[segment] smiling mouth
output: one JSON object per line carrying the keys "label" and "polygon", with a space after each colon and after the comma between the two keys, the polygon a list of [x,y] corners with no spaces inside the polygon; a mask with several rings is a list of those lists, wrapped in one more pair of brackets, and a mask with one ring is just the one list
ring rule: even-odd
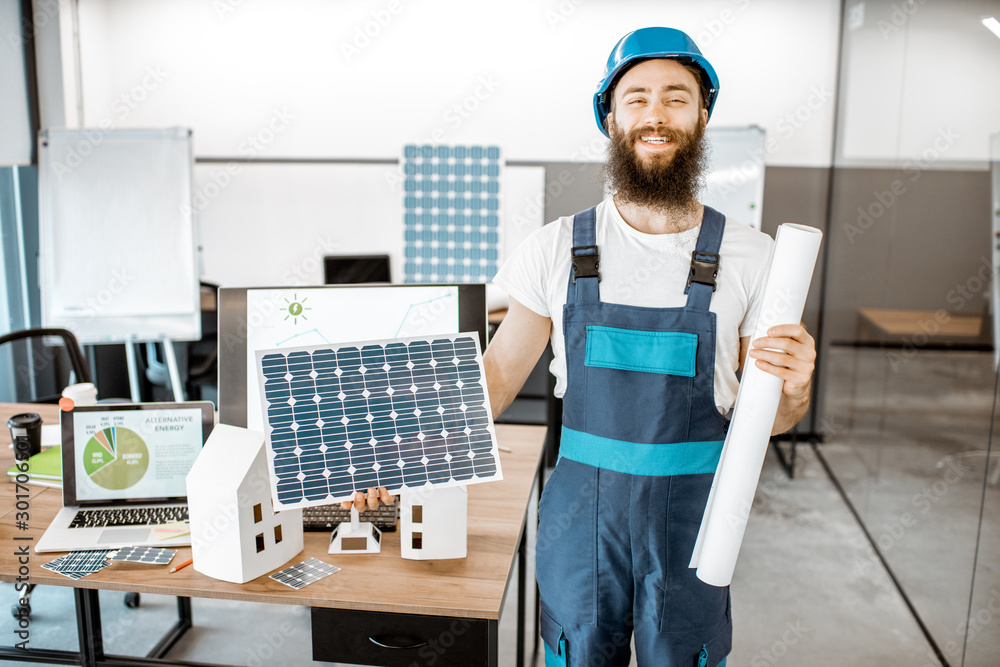
{"label": "smiling mouth", "polygon": [[655,136],[644,136],[640,137],[641,141],[648,144],[660,145],[665,144],[670,142],[666,137],[659,136],[653,135]]}

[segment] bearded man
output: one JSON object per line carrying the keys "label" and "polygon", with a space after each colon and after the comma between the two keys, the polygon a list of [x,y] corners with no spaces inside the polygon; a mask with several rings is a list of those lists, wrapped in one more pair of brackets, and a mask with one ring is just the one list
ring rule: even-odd
{"label": "bearded man", "polygon": [[815,341],[801,325],[776,326],[751,346],[772,239],[696,201],[706,165],[705,130],[719,92],[718,75],[685,33],[667,28],[644,28],[625,35],[613,49],[593,103],[599,129],[611,138],[605,172],[612,195],[592,209],[549,223],[518,247],[494,280],[511,295],[509,312],[483,357],[494,416],[509,405],[551,338],[556,391],[564,403],[560,458],[541,498],[536,560],[547,666],[628,666],[632,632],[639,666],[716,667],[731,650],[732,623],[728,589],[703,584],[688,567],[738,387],[738,371],[748,354],[760,368],[785,380],[773,434],[795,425],[808,409]]}

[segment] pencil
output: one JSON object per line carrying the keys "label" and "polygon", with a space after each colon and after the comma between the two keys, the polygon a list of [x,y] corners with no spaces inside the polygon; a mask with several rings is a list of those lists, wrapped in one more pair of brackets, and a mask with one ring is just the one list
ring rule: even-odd
{"label": "pencil", "polygon": [[169,570],[169,573],[173,573],[193,563],[193,559],[189,559],[184,562],[177,565]]}

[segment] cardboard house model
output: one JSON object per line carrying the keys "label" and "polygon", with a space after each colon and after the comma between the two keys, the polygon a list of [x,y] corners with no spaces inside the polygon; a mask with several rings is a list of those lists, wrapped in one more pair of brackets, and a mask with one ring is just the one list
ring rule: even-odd
{"label": "cardboard house model", "polygon": [[219,424],[214,429],[187,477],[187,488],[193,564],[194,569],[213,578],[236,583],[245,583],[278,568],[297,555],[303,548],[302,509],[273,512],[263,433],[226,425]]}
{"label": "cardboard house model", "polygon": [[413,490],[404,489],[400,493],[400,532],[401,556],[408,559],[425,560],[463,558],[467,557],[467,532],[468,492],[465,486],[453,487],[423,487]]}

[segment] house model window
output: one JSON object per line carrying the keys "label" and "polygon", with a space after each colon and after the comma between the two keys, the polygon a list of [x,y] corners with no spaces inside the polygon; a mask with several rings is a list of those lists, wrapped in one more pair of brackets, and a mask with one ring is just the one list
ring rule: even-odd
{"label": "house model window", "polygon": [[254,519],[254,523],[258,523],[262,521],[262,504],[257,504],[253,506]]}
{"label": "house model window", "polygon": [[265,547],[264,538],[264,534],[257,534],[255,540],[256,538],[256,550],[258,554],[263,551]]}
{"label": "house model window", "polygon": [[412,535],[412,549],[422,549],[422,533],[414,532]]}
{"label": "house model window", "polygon": [[281,525],[276,525],[274,528],[274,532],[275,544],[281,543],[282,539],[282,534]]}

